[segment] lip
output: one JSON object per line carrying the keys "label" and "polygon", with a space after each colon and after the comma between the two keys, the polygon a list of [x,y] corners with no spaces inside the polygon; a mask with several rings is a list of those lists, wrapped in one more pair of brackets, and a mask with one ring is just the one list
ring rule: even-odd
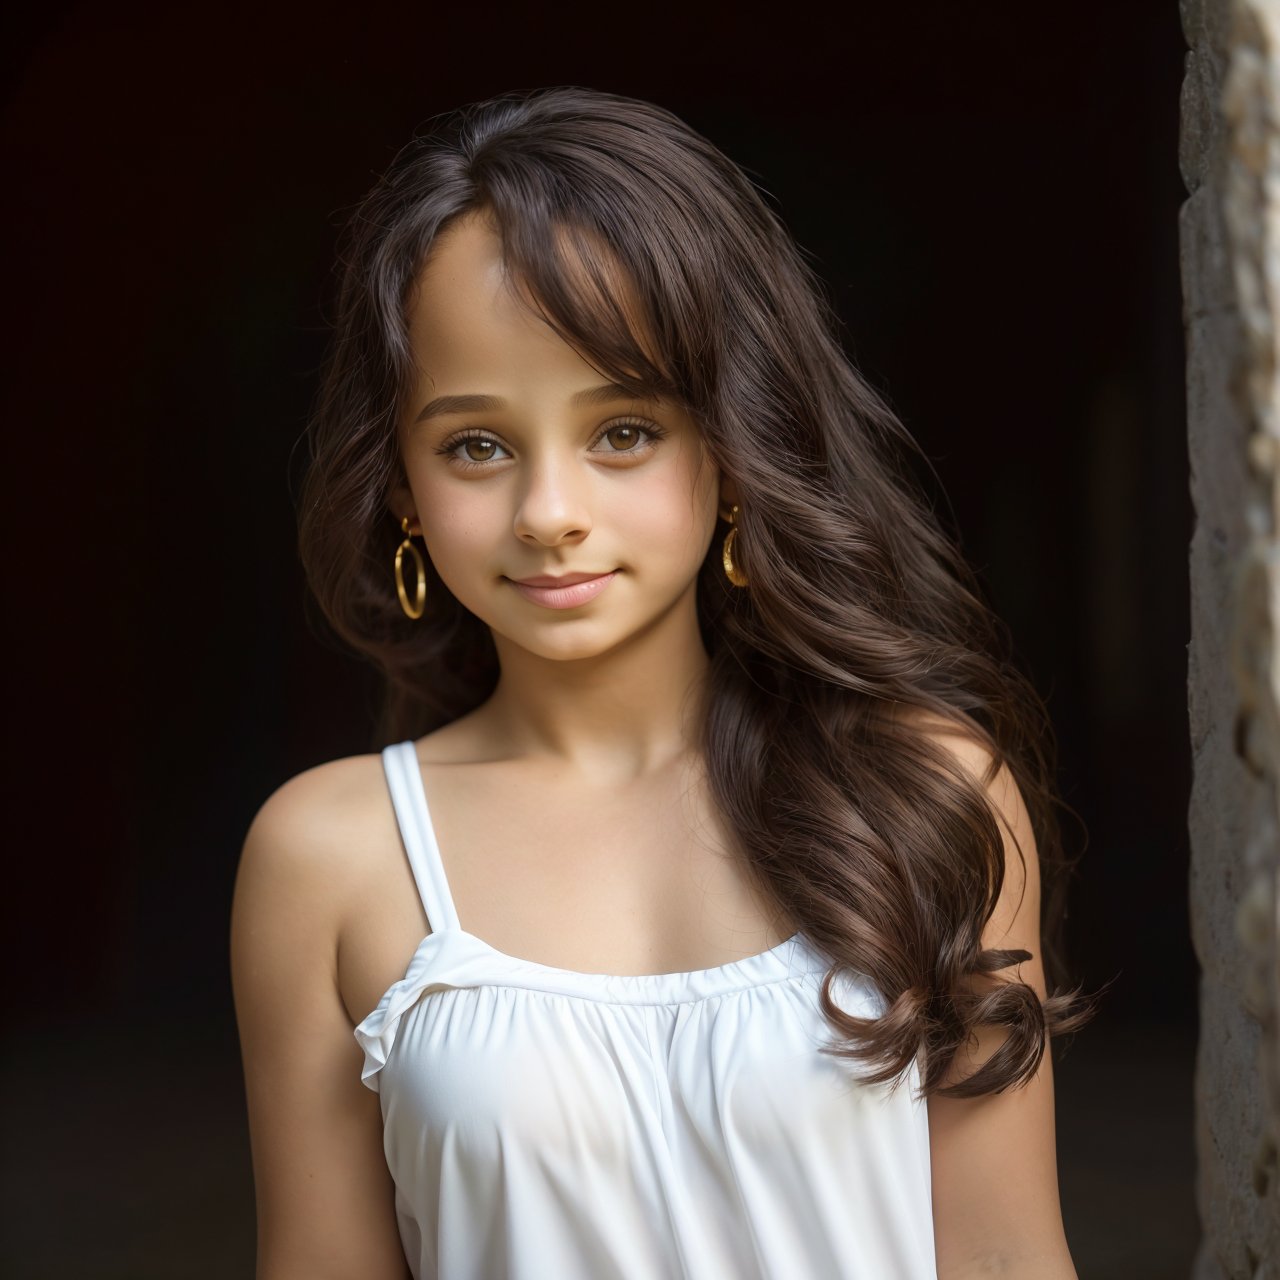
{"label": "lip", "polygon": [[616,575],[616,570],[597,575],[576,573],[555,577],[541,575],[522,580],[508,579],[517,592],[530,601],[544,607],[560,609],[574,608],[596,597],[606,588]]}
{"label": "lip", "polygon": [[524,585],[539,587],[561,587],[573,585],[607,575],[592,573],[571,573],[559,576],[549,575],[536,575],[512,581]]}

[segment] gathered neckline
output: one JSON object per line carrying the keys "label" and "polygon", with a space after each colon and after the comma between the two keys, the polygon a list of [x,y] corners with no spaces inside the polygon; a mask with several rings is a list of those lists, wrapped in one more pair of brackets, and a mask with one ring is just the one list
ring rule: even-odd
{"label": "gathered neckline", "polygon": [[765,951],[704,969],[632,975],[592,973],[554,966],[510,955],[461,927],[453,926],[424,935],[400,980],[392,984],[357,1029],[359,1033],[388,1018],[395,1019],[430,988],[463,990],[480,988],[505,989],[580,999],[604,1005],[635,1005],[672,1006],[753,991],[781,982],[802,979],[828,966],[824,958],[808,946],[801,930]]}
{"label": "gathered neckline", "polygon": [[[797,931],[776,945],[763,951],[718,965],[700,969],[639,974],[619,974],[595,972],[554,966],[516,956],[502,950],[464,928],[458,927],[451,931],[466,936],[492,955],[518,965],[523,969],[580,979],[591,979],[604,982],[669,985],[683,980],[708,979],[720,976],[731,977],[745,970],[758,968],[777,957],[794,950],[801,938],[801,933]],[[426,937],[435,936],[434,932]]]}

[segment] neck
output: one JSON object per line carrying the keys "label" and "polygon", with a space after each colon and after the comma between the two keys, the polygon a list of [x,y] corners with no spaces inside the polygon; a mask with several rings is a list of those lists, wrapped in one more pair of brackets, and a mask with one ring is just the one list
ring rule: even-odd
{"label": "neck", "polygon": [[698,749],[704,706],[703,697],[709,661],[698,627],[693,583],[688,593],[650,626],[607,651],[582,659],[555,659],[536,654],[495,633],[501,674],[495,691],[481,711],[487,726],[507,754],[545,757],[599,780],[621,780],[654,771]]}

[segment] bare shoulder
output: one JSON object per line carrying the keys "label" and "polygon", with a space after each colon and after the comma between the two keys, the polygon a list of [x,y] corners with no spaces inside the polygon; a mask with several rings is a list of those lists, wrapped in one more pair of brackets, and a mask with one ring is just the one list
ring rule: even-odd
{"label": "bare shoulder", "polygon": [[297,1026],[304,1025],[313,1047],[319,1034],[345,1052],[350,1035],[338,985],[338,961],[351,902],[360,902],[385,861],[389,826],[395,823],[377,789],[382,780],[378,756],[353,756],[321,764],[290,778],[265,799],[246,833],[236,874],[230,923],[232,985],[246,1058],[275,1063],[302,1042]]}
{"label": "bare shoulder", "polygon": [[389,818],[381,760],[377,753],[335,759],[308,769],[287,780],[266,798],[251,822],[244,842],[242,865],[288,878],[298,889],[312,883],[340,892],[342,885],[360,873],[362,860],[377,842],[384,841]]}
{"label": "bare shoulder", "polygon": [[265,799],[253,818],[244,840],[237,870],[232,914],[233,940],[239,951],[256,954],[285,948],[302,951],[331,970],[348,907],[382,870],[397,838],[378,754],[344,757],[309,768],[283,783]]}
{"label": "bare shoulder", "polygon": [[912,724],[944,753],[983,792],[1002,836],[1005,876],[1000,898],[983,934],[984,947],[1024,947],[1035,954],[1037,960],[1027,976],[1043,1000],[1046,994],[1039,953],[1039,903],[1041,890],[1039,856],[1035,833],[1026,801],[1008,764],[998,761],[968,722],[969,718],[961,711],[957,722],[915,707],[897,711],[899,719]]}
{"label": "bare shoulder", "polygon": [[985,787],[991,780],[993,756],[981,739],[978,729],[964,712],[957,710],[955,718],[945,717],[934,711],[906,704],[897,704],[890,714],[895,721],[908,725],[935,744],[942,748],[960,765]]}

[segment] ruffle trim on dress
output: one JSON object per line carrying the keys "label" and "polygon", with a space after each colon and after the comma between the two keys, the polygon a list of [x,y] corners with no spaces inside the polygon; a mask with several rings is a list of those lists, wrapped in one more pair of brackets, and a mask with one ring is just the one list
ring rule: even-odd
{"label": "ruffle trim on dress", "polygon": [[353,1031],[364,1053],[361,1082],[377,1093],[378,1075],[390,1056],[401,1020],[426,992],[437,989],[500,986],[617,1004],[674,1005],[756,989],[770,983],[823,973],[829,964],[799,933],[761,953],[709,969],[658,974],[634,975],[593,974],[553,967],[507,955],[463,929],[449,929],[428,934],[417,947],[404,976],[389,988],[376,1007]]}

